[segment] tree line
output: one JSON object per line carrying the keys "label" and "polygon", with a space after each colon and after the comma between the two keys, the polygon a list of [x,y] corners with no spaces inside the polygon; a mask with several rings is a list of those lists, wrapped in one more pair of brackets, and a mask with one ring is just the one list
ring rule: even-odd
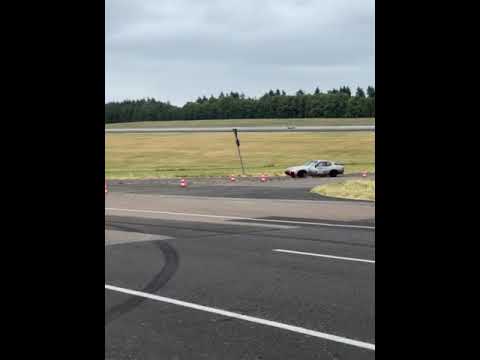
{"label": "tree line", "polygon": [[325,93],[316,88],[314,92],[310,94],[299,89],[294,95],[288,95],[282,90],[270,90],[259,98],[246,97],[243,93],[234,92],[226,93],[220,93],[218,97],[212,96],[208,97],[198,97],[196,101],[187,103],[181,107],[172,105],[168,102],[163,102],[150,98],[138,100],[128,100],[120,102],[110,102],[105,104],[105,123],[111,123],[141,121],[194,120],[207,119],[231,119],[254,118],[306,118],[310,117],[329,118],[344,118],[375,117],[375,87],[369,86],[365,91],[359,86],[353,95],[349,87],[345,86],[338,89],[330,90]]}

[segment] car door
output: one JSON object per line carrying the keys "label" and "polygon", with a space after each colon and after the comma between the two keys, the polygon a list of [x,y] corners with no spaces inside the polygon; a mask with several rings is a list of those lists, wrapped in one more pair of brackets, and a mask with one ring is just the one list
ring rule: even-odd
{"label": "car door", "polygon": [[323,173],[324,175],[329,174],[333,167],[333,164],[331,162],[328,161],[324,162],[323,171]]}
{"label": "car door", "polygon": [[315,166],[315,175],[323,175],[325,173],[324,166],[324,162],[319,160]]}

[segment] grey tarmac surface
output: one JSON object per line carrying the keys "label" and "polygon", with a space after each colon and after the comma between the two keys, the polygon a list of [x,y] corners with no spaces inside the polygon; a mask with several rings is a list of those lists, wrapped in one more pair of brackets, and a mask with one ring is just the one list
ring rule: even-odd
{"label": "grey tarmac surface", "polygon": [[[106,197],[106,207],[126,206],[157,209],[193,206],[196,212],[202,211],[199,204],[207,204],[202,213],[222,210],[232,203],[236,215],[257,215],[258,220],[248,221],[208,218],[197,219],[182,215],[148,214],[106,210],[105,225],[105,283],[111,285],[288,324],[364,342],[375,344],[375,264],[274,252],[274,248],[371,260],[375,260],[375,230],[283,223],[262,223],[261,218],[294,219],[310,223],[330,222],[374,225],[373,204],[337,202],[281,200],[266,199],[255,202],[261,207],[272,205],[272,210],[257,209],[250,211],[242,206],[251,202],[240,199],[178,196],[170,195],[166,197],[156,194],[127,194],[114,191]],[[375,351],[315,337],[154,300],[141,298],[105,289],[105,359],[374,359]],[[288,216],[288,209],[278,209],[280,203],[290,203],[300,209],[305,206],[303,217]]]}
{"label": "grey tarmac surface", "polygon": [[[286,177],[282,177],[270,178],[267,182],[262,183],[259,178],[248,178],[246,179],[238,178],[233,183],[226,178],[212,178],[207,181],[203,179],[186,179],[188,185],[184,188],[180,186],[180,179],[146,180],[113,180],[109,181],[109,189],[114,192],[138,194],[153,194],[210,197],[242,198],[261,199],[320,200],[331,201],[346,201],[342,199],[331,198],[308,192],[310,189],[321,184],[348,179],[360,178],[358,175],[354,174],[333,178],[317,178],[293,179]],[[375,178],[371,174],[368,178]],[[368,201],[360,201],[368,203]]]}

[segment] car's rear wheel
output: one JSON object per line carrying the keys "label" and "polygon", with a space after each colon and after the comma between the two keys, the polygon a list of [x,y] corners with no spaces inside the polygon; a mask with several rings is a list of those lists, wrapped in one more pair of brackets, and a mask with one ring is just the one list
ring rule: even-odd
{"label": "car's rear wheel", "polygon": [[302,170],[298,172],[297,175],[299,178],[303,178],[306,177],[307,174],[306,171]]}
{"label": "car's rear wheel", "polygon": [[336,177],[338,175],[338,171],[334,170],[332,170],[331,172],[330,170],[329,176],[332,177]]}

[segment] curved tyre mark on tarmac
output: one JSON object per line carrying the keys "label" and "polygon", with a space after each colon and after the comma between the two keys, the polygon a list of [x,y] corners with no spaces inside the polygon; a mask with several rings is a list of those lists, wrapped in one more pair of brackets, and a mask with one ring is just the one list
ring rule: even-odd
{"label": "curved tyre mark on tarmac", "polygon": [[[179,261],[179,257],[177,251],[168,243],[162,240],[157,241],[153,240],[164,256],[165,260],[165,264],[161,271],[140,291],[148,293],[155,293],[160,289],[171,279],[178,269]],[[137,307],[147,299],[144,298],[136,297],[132,297],[124,302],[114,306],[105,313],[105,326]],[[122,228],[119,225],[118,228]]]}

